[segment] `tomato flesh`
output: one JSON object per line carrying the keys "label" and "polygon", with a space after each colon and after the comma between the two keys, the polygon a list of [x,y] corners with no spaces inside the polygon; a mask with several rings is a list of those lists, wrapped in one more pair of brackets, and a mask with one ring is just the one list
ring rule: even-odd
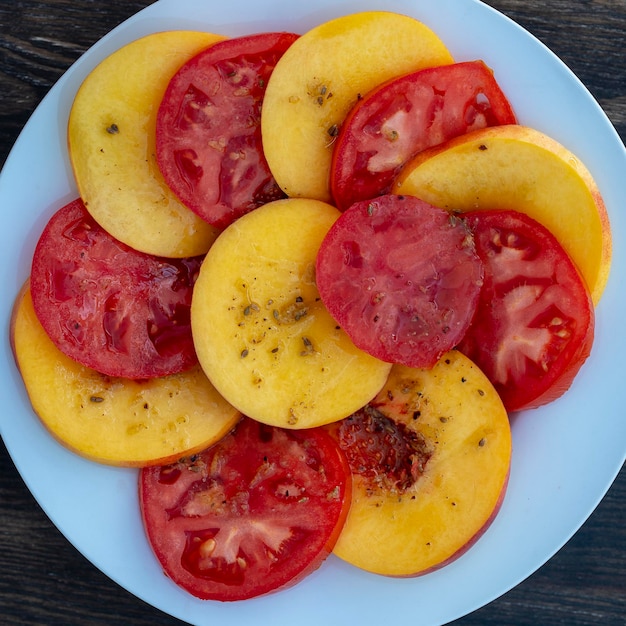
{"label": "tomato flesh", "polygon": [[190,327],[190,311],[192,291],[202,258],[165,259],[139,252],[114,239],[88,215],[82,200],[78,199],[61,208],[48,222],[37,244],[32,261],[30,284],[36,314],[49,337],[62,352],[79,363],[106,375],[135,379],[153,378],[187,370],[197,363]]}
{"label": "tomato flesh", "polygon": [[172,580],[198,598],[224,601],[241,600],[272,592],[292,585],[317,568],[331,552],[346,518],[351,496],[350,472],[344,456],[331,436],[322,429],[287,430],[268,426],[245,417],[233,432],[214,446],[199,454],[169,466],[143,469],[140,478],[140,502],[146,532],[155,553],[166,573]]}
{"label": "tomato flesh", "polygon": [[270,172],[262,151],[260,123],[261,108],[266,85],[276,63],[298,35],[288,33],[263,33],[257,35],[228,39],[212,45],[184,64],[171,80],[158,109],[156,137],[157,162],[167,184],[185,205],[213,226],[223,228],[239,217],[260,205],[284,196]]}
{"label": "tomato flesh", "polygon": [[333,225],[320,246],[316,263],[316,280],[321,299],[333,317],[358,347],[383,361],[415,367],[432,367],[442,354],[453,347],[461,339],[473,316],[482,280],[482,263],[475,253],[472,235],[459,219],[414,197],[386,195],[370,201],[356,203],[343,213]]}
{"label": "tomato flesh", "polygon": [[331,170],[331,191],[337,207],[343,211],[355,202],[372,198],[389,192],[400,169],[414,154],[460,135],[490,126],[515,123],[516,119],[510,104],[495,79],[491,70],[481,61],[470,61],[425,69],[387,82],[368,94],[355,105],[346,119],[336,139]]}
{"label": "tomato flesh", "polygon": [[467,222],[474,233],[477,252],[485,265],[485,278],[474,320],[458,347],[483,370],[499,393],[508,412],[533,408],[554,400],[566,391],[590,352],[594,335],[594,309],[588,290],[576,267],[560,244],[548,230],[524,213],[505,211],[479,211],[465,214]]}
{"label": "tomato flesh", "polygon": [[401,422],[395,421],[382,413],[374,404],[370,403],[352,415],[328,427],[346,456],[351,472],[361,476],[376,489],[382,489],[396,493],[403,493],[412,487],[423,473],[432,452],[426,440],[420,433],[409,429]]}

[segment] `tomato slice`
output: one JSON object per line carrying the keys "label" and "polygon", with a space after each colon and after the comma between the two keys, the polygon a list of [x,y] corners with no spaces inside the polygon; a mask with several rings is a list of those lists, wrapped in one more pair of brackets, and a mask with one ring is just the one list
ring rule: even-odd
{"label": "tomato slice", "polygon": [[143,379],[172,374],[187,370],[197,363],[190,325],[190,310],[193,285],[198,275],[202,257],[175,259],[157,257],[137,251],[118,241],[101,228],[87,212],[81,199],[77,199],[56,212],[45,227],[35,249],[31,270],[31,291],[36,314],[47,334],[59,350],[80,364],[106,375],[134,379]]}
{"label": "tomato slice", "polygon": [[454,347],[464,334],[473,316],[482,281],[482,264],[475,252],[472,235],[460,219],[415,197],[407,196],[385,195],[372,200],[356,203],[343,213],[333,225],[321,244],[316,261],[316,278],[320,297],[332,316],[358,347],[383,361],[415,367],[431,367],[444,352]]}
{"label": "tomato slice", "polygon": [[485,277],[474,320],[458,348],[483,370],[498,391],[508,412],[534,408],[554,400],[566,391],[589,354],[593,343],[595,316],[590,294],[577,269],[558,241],[547,229],[525,214],[508,210],[467,212],[466,219],[474,233],[477,252],[485,265]]}
{"label": "tomato slice", "polygon": [[232,433],[206,451],[168,466],[143,469],[140,475],[140,502],[146,533],[154,551],[166,574],[177,584],[198,598],[226,601],[247,599],[291,586],[320,566],[334,546],[346,517],[351,497],[351,479],[346,460],[335,441],[322,429],[288,430],[265,425],[245,417]]}
{"label": "tomato slice", "polygon": [[158,110],[156,134],[157,162],[167,184],[183,203],[206,221],[219,228],[223,228],[240,216],[262,204],[284,196],[270,172],[262,150],[260,123],[262,102],[268,80],[277,61],[298,36],[290,33],[263,33],[224,40],[212,45],[185,63],[170,81]]}
{"label": "tomato slice", "polygon": [[344,210],[357,201],[369,199],[389,192],[402,165],[419,152],[471,131],[490,126],[516,123],[516,118],[511,106],[485,62],[477,60],[429,68],[388,81],[368,94],[354,106],[338,134],[334,148],[331,172],[331,191],[338,209]]}

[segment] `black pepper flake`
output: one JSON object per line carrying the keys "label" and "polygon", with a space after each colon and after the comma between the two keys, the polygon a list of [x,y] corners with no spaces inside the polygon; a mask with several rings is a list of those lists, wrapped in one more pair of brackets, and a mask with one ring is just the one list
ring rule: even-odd
{"label": "black pepper flake", "polygon": [[244,315],[246,316],[250,315],[253,311],[256,312],[260,311],[260,307],[255,303],[251,303],[244,308]]}
{"label": "black pepper flake", "polygon": [[100,403],[104,401],[104,398],[100,396],[91,396],[90,398],[90,402],[96,403]]}
{"label": "black pepper flake", "polygon": [[309,338],[305,336],[306,337],[302,337],[302,339],[304,346],[304,350],[301,351],[300,355],[303,356],[307,356],[313,354],[314,352],[313,344]]}
{"label": "black pepper flake", "polygon": [[119,128],[117,124],[113,123],[106,128],[106,132],[110,134],[118,134],[119,132]]}
{"label": "black pepper flake", "polygon": [[478,443],[479,448],[480,447],[484,447],[486,443],[486,440],[483,436]]}
{"label": "black pepper flake", "polygon": [[241,352],[240,356],[243,358],[247,357],[249,353],[248,349],[243,349]]}
{"label": "black pepper flake", "polygon": [[477,390],[477,391],[480,396],[484,396],[485,394],[484,390],[480,389]]}
{"label": "black pepper flake", "polygon": [[486,145],[484,144],[482,144],[477,148],[481,151],[486,151],[488,149]]}
{"label": "black pepper flake", "polygon": [[336,124],[332,124],[334,125],[331,125],[327,132],[331,137],[335,137],[338,135],[339,131],[338,125]]}

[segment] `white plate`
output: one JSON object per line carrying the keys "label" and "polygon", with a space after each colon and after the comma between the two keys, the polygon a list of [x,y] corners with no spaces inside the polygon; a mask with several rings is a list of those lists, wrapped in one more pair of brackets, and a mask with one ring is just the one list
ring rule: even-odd
{"label": "white plate", "polygon": [[[358,623],[364,626],[400,620],[424,626],[445,623],[469,613],[501,595],[535,571],[559,549],[584,522],[606,492],[626,459],[626,426],[621,395],[623,372],[616,366],[626,353],[626,333],[614,331],[623,328],[624,292],[618,286],[626,280],[626,222],[621,206],[626,195],[626,150],[609,121],[585,88],[549,50],[514,23],[476,0],[392,0],[387,2],[336,0],[232,0],[208,3],[204,0],[161,0],[118,27],[86,53],[58,82],[32,116],[8,158],[0,178],[1,287],[0,301],[3,331],[0,385],[3,406],[0,421],[2,435],[13,459],[30,490],[56,526],[93,564],[130,592],[172,616],[194,624],[255,624],[290,625]],[[246,602],[227,604],[199,602],[169,582],[162,574],[144,538],[136,500],[136,471],[100,466],[73,455],[52,440],[33,413],[15,367],[8,342],[9,317],[13,299],[28,274],[33,247],[44,224],[53,211],[76,195],[66,151],[65,134],[69,106],[82,79],[104,56],[126,43],[150,32],[179,28],[204,29],[229,35],[281,29],[300,32],[337,15],[382,7],[415,16],[437,31],[458,60],[482,58],[491,66],[522,121],[551,135],[581,157],[594,176],[604,196],[612,223],[615,255],[608,287],[597,311],[597,337],[592,354],[569,393],[558,402],[514,419],[514,454],[509,491],[499,516],[485,535],[465,556],[439,571],[417,579],[389,579],[364,573],[332,557],[314,574],[291,590]]]}

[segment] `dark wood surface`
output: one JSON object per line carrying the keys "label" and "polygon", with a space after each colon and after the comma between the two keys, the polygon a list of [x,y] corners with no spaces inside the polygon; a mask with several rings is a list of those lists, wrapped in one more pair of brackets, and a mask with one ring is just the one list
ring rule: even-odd
{"label": "dark wood surface", "polygon": [[[111,581],[82,557],[57,531],[28,492],[2,444],[0,448],[0,624],[57,625],[173,625],[182,623],[143,603]],[[626,472],[624,468],[609,492],[584,526],[555,557],[519,586],[482,609],[454,623],[460,626],[540,626],[625,625],[626,619]],[[96,1],[78,0],[19,1],[0,0],[0,167],[26,121],[43,96],[73,61],[106,32],[150,2],[119,0]],[[556,52],[575,72],[601,104],[624,141],[626,137],[626,0],[493,0],[487,3],[519,22]]]}

